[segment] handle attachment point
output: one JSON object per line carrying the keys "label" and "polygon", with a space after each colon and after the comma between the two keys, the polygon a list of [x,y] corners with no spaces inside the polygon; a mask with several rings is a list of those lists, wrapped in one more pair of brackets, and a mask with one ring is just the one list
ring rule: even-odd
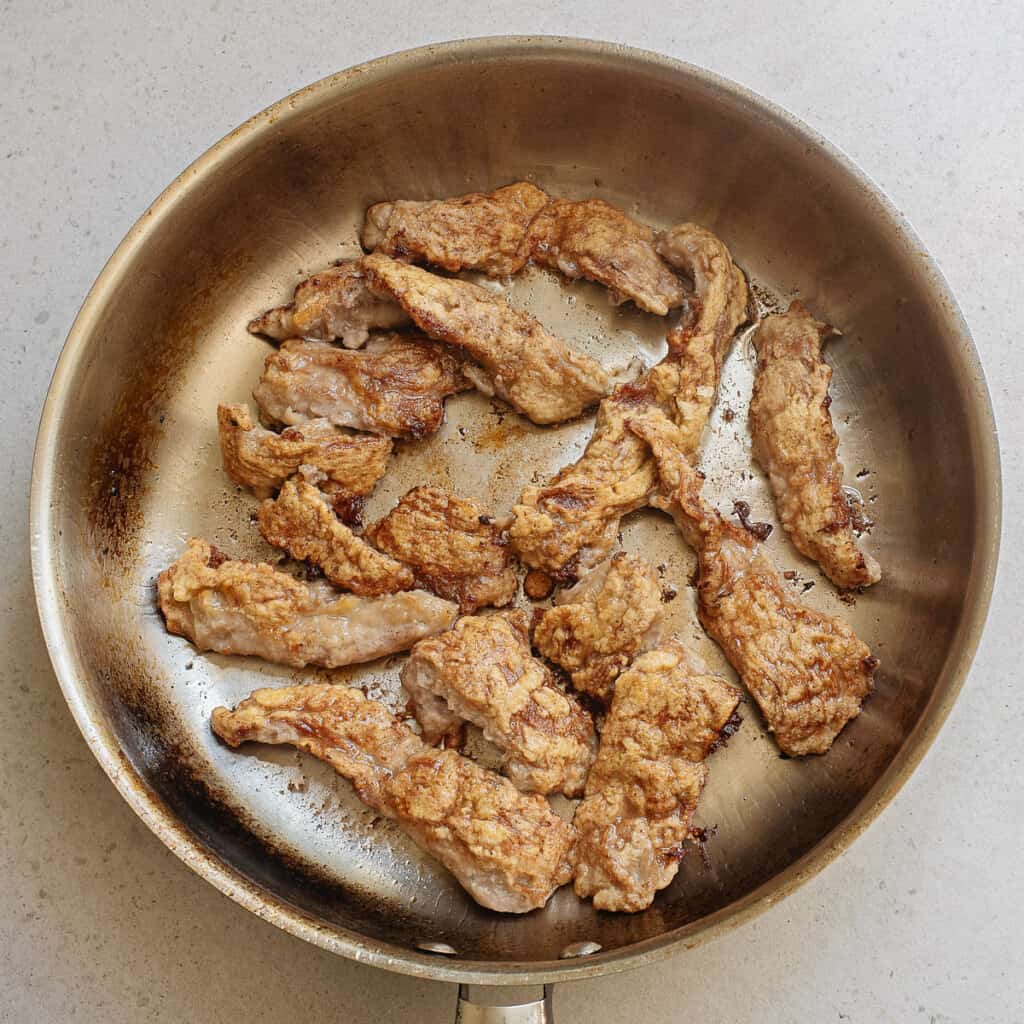
{"label": "handle attachment point", "polygon": [[552,995],[554,986],[495,986],[459,985],[455,1024],[553,1024]]}

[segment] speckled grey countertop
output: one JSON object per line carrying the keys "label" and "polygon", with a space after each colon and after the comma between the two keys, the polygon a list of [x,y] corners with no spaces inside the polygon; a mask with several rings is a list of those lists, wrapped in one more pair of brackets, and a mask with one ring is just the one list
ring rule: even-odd
{"label": "speckled grey countertop", "polygon": [[98,768],[70,718],[49,665],[35,614],[28,561],[27,497],[32,443],[47,382],[79,303],[110,252],[149,202],[188,163],[246,117],[306,82],[385,52],[462,35],[545,32],[606,38],[657,50],[710,67],[785,105],[848,151],[896,199],[943,267],[971,325],[986,368],[1000,430],[1008,523],[988,630],[966,688],[940,738],[904,791],[845,856],[780,906],[709,945],[640,971],[558,988],[555,1009],[562,1021],[1024,1021],[1024,797],[1022,788],[1020,647],[1021,524],[1014,513],[1024,482],[1024,355],[1017,311],[1024,285],[1024,4],[975,0],[828,5],[795,0],[684,5],[669,2],[572,4],[467,2],[358,4],[214,0],[181,4],[0,0],[0,267],[5,365],[0,452],[4,483],[0,533],[8,559],[1,612],[4,704],[0,727],[0,1021],[140,1022],[449,1020],[455,997],[450,987],[389,975],[333,957],[265,925],[192,874],[137,820]]}

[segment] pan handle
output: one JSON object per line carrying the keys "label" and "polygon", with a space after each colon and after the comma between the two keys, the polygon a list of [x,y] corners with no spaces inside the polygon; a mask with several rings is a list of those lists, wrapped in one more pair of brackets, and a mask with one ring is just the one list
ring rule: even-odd
{"label": "pan handle", "polygon": [[552,995],[553,985],[515,987],[464,985],[459,984],[455,1024],[553,1024]]}

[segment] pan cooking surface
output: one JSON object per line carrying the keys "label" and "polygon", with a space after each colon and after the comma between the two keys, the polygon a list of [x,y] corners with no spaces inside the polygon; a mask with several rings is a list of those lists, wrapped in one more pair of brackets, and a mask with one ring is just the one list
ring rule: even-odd
{"label": "pan cooking surface", "polygon": [[[422,51],[348,74],[258,119],[181,183],[115,259],[77,326],[45,453],[43,530],[54,609],[47,630],[72,708],[130,799],[149,808],[151,825],[208,875],[230,868],[235,888],[272,897],[268,917],[347,953],[351,932],[378,961],[410,971],[492,960],[497,971],[552,965],[571,943],[598,942],[596,964],[680,928],[690,938],[765,894],[788,884],[858,824],[859,804],[913,753],[920,721],[935,729],[956,690],[960,661],[968,657],[987,591],[985,560],[996,492],[980,442],[988,406],[962,323],[915,241],[849,169],[794,124],[704,76],[669,63],[585,44],[474,44],[476,60],[434,62]],[[209,712],[258,688],[314,679],[344,682],[398,708],[401,656],[333,672],[296,671],[250,659],[198,654],[185,640],[167,635],[155,604],[153,580],[195,534],[240,557],[278,559],[254,526],[257,500],[231,483],[221,468],[215,414],[217,402],[248,401],[270,345],[244,330],[249,317],[288,298],[296,281],[355,249],[364,207],[378,199],[437,197],[496,187],[522,176],[565,198],[600,196],[656,227],[693,219],[719,233],[750,277],[764,312],[798,298],[845,333],[829,346],[834,417],[847,479],[874,525],[866,543],[883,565],[883,582],[847,605],[778,528],[766,480],[751,460],[746,415],[754,365],[748,330],[729,356],[702,458],[707,497],[725,513],[746,500],[753,520],[776,524],[767,549],[811,605],[846,619],[881,659],[874,695],[825,758],[783,760],[750,701],[739,733],[714,757],[696,823],[713,831],[703,852],[686,855],[676,881],[638,915],[599,914],[564,887],[545,910],[516,919],[477,907],[442,868],[356,799],[349,783],[291,748],[225,749],[209,731]],[[578,457],[594,418],[542,428],[474,392],[449,399],[444,428],[425,442],[401,443],[363,518],[371,524],[413,485],[435,483],[503,515],[521,490]],[[497,287],[577,348],[624,372],[662,357],[668,320],[610,304],[604,288],[535,269]],[[668,623],[717,670],[734,675],[696,621],[692,555],[667,517],[647,510],[624,520],[621,546],[660,566]],[[446,942],[457,956],[443,961],[415,951]]]}

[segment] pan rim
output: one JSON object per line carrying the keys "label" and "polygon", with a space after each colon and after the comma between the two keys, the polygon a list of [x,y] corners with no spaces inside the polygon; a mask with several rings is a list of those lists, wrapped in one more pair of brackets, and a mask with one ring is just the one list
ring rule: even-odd
{"label": "pan rim", "polygon": [[[992,405],[979,356],[965,319],[939,267],[907,220],[880,187],[846,154],[783,107],[714,72],[654,52],[607,42],[565,36],[487,36],[436,43],[384,56],[325,77],[276,102],[237,127],[188,166],[140,216],[104,266],[75,319],[51,379],[40,420],[33,461],[30,496],[31,559],[37,606],[51,662],[73,717],[98,762],[133,810],[173,853],[225,895],[289,933],[358,962],[424,978],[475,984],[519,984],[577,980],[652,963],[677,951],[695,947],[747,921],[780,901],[842,854],[892,800],[930,748],[964,684],[982,634],[993,591],[1000,539],[1002,508],[1000,458]],[[898,235],[919,255],[922,271],[958,341],[954,351],[964,375],[975,474],[978,534],[958,641],[937,682],[934,695],[893,761],[843,822],[785,870],[729,906],[677,930],[581,960],[543,961],[531,964],[442,959],[369,938],[351,930],[328,925],[255,885],[183,827],[158,795],[147,787],[81,694],[66,640],[63,599],[51,569],[54,549],[53,512],[56,491],[54,445],[61,423],[65,396],[87,351],[93,325],[120,273],[160,219],[166,217],[191,186],[224,162],[230,161],[251,136],[279,120],[298,117],[329,95],[348,92],[446,60],[488,60],[525,57],[594,61],[687,78],[771,120],[812,147],[871,198]]]}

